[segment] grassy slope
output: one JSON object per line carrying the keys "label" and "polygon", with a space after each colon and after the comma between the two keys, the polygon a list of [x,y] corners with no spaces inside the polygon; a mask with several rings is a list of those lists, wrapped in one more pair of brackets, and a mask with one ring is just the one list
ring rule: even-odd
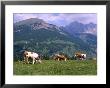
{"label": "grassy slope", "polygon": [[21,62],[14,62],[14,75],[96,75],[97,73],[97,64],[95,60],[82,61],[68,60],[67,62],[61,61],[60,62],[52,60],[43,60],[41,64],[37,63],[33,65],[34,64],[24,64]]}

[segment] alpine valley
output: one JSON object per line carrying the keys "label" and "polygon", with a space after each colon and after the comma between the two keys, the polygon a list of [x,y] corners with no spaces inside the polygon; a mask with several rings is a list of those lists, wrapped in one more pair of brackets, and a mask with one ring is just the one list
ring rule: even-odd
{"label": "alpine valley", "polygon": [[77,21],[72,22],[69,24],[65,26],[58,26],[54,24],[50,24],[50,23],[44,21],[44,20],[37,18],[32,18],[24,20],[14,23],[13,28],[14,26],[14,56],[15,58],[19,58],[22,53],[22,51],[27,50],[33,51],[38,53],[39,54],[46,56],[50,56],[56,53],[58,53],[62,52],[69,56],[69,57],[73,57],[75,52],[81,52],[86,53],[88,58],[96,58],[97,54],[97,25],[93,23],[84,24]]}

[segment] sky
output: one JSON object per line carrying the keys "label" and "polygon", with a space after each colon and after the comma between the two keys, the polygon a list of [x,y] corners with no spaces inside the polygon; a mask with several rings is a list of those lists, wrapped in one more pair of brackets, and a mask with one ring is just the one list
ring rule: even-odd
{"label": "sky", "polygon": [[97,14],[93,13],[14,13],[13,17],[14,15],[14,23],[24,20],[31,18],[37,18],[42,19],[47,22],[53,24],[57,25],[58,26],[63,26],[67,25],[72,22],[77,21],[84,24],[92,23],[90,22],[97,24]]}

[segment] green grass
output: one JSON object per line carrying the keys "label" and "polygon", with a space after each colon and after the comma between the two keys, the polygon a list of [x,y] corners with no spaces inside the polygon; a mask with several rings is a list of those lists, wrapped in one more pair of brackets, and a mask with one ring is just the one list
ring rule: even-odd
{"label": "green grass", "polygon": [[57,62],[59,61],[49,60],[42,60],[42,62],[40,65],[39,63],[33,64],[25,64],[22,62],[14,62],[14,68],[13,66],[14,70],[14,75],[97,75],[97,64],[96,60],[79,61],[73,60],[69,60],[65,62],[66,61],[61,61]]}

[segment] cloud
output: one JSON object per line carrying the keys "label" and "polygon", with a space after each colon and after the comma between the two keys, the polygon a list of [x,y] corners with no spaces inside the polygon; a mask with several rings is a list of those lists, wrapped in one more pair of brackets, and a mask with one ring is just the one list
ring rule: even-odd
{"label": "cloud", "polygon": [[18,13],[14,14],[14,23],[20,21],[31,18],[38,18],[42,19],[47,22],[57,24],[55,25],[63,26],[68,24],[74,21],[76,21],[86,24],[91,22],[97,24],[97,14],[93,13],[41,13],[43,14],[37,13]]}

